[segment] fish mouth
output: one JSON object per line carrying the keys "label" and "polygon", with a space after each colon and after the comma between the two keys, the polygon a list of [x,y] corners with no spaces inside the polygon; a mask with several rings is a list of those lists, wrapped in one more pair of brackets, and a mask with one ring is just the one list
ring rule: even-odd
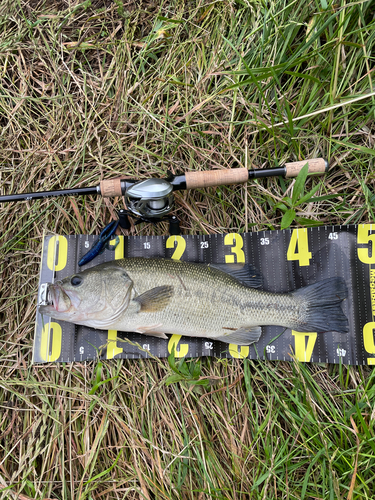
{"label": "fish mouth", "polygon": [[52,300],[51,294],[49,289],[50,283],[42,283],[39,290],[38,301],[38,306],[46,306],[51,304]]}
{"label": "fish mouth", "polygon": [[80,301],[74,292],[67,292],[58,282],[53,284],[47,283],[41,285],[39,297],[39,311],[41,314],[52,315],[58,313],[68,313],[79,304]]}

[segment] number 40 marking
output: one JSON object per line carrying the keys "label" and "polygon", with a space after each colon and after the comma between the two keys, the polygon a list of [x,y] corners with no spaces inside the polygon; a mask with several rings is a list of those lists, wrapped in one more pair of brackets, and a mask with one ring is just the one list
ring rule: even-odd
{"label": "number 40 marking", "polygon": [[304,229],[294,229],[292,232],[291,238],[287,252],[287,260],[291,261],[295,260],[299,261],[299,266],[306,266],[310,265],[310,261],[312,258],[312,254],[309,250],[308,241],[308,234],[307,229],[303,228]]}

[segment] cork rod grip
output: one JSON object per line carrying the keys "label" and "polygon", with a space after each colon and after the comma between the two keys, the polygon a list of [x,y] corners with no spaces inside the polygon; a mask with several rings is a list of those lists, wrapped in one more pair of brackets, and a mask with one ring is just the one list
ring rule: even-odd
{"label": "cork rod grip", "polygon": [[102,180],[100,183],[100,192],[103,197],[109,197],[122,196],[121,183],[121,179],[119,178],[113,178],[115,179]]}
{"label": "cork rod grip", "polygon": [[288,163],[285,163],[285,167],[286,173],[285,177],[288,178],[292,177],[296,177],[303,167],[307,164],[309,165],[308,170],[308,174],[319,174],[324,173],[328,171],[328,163],[326,159],[320,158],[312,159],[307,160]]}
{"label": "cork rod grip", "polygon": [[202,188],[209,187],[242,183],[247,182],[248,178],[248,170],[245,168],[237,168],[235,169],[231,169],[207,171],[203,171],[189,172],[185,173],[186,183],[187,189]]}

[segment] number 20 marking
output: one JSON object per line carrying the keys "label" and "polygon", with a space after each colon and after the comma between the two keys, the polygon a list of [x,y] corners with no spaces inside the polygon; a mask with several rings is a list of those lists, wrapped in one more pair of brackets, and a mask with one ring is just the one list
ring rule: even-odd
{"label": "number 20 marking", "polygon": [[176,245],[176,248],[171,258],[174,260],[180,260],[186,248],[186,242],[184,238],[180,235],[176,235],[174,236],[170,236],[166,241],[166,248],[171,248],[173,249]]}
{"label": "number 20 marking", "polygon": [[[176,248],[171,257],[174,260],[180,260],[186,248],[186,242],[184,238],[180,235],[176,235],[174,236],[170,236],[166,241],[166,248],[172,249]],[[185,357],[188,353],[189,349],[189,344],[179,344],[182,335],[173,334],[169,340],[168,345],[168,352],[171,354],[174,348],[175,356],[177,358]]]}

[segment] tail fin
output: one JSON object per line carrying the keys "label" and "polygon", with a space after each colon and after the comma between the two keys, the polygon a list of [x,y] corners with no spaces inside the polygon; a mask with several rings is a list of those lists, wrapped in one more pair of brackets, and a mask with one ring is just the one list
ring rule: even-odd
{"label": "tail fin", "polygon": [[302,302],[301,315],[294,327],[297,331],[304,332],[322,332],[331,331],[343,333],[349,333],[348,321],[341,307],[341,302],[348,297],[347,287],[344,279],[340,277],[335,277],[323,280],[303,288],[299,289],[292,293],[297,300]]}

